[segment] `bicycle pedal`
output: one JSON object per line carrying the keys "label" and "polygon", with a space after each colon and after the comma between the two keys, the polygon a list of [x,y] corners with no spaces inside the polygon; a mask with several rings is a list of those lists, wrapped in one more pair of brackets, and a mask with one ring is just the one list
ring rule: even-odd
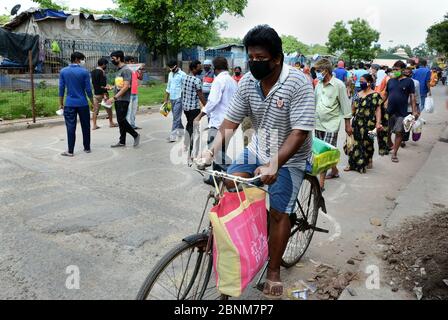
{"label": "bicycle pedal", "polygon": [[328,235],[329,231],[329,230],[324,229],[316,227],[312,227],[312,231],[313,230],[316,232],[327,233]]}

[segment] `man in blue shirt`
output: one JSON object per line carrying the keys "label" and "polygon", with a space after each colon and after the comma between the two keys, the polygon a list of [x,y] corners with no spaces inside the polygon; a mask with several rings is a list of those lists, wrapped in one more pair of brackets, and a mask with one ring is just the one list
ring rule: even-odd
{"label": "man in blue shirt", "polygon": [[182,123],[182,81],[186,74],[179,67],[177,62],[173,60],[169,62],[167,66],[169,67],[170,71],[165,96],[165,103],[168,103],[169,99],[171,101],[173,118],[173,123],[171,133],[168,139],[169,143],[176,142],[179,136],[183,135],[184,127]]}
{"label": "man in blue shirt", "polygon": [[[90,80],[90,75],[88,71],[81,66],[85,64],[85,56],[79,52],[74,52],[71,56],[71,64],[67,67],[62,69],[60,73],[59,84],[59,88],[60,108],[64,110],[64,115],[67,131],[68,151],[61,154],[62,156],[73,157],[76,137],[77,115],[79,115],[83,136],[84,152],[91,153],[90,144],[90,111],[86,94],[93,105],[93,98]],[[66,98],[64,104],[64,97],[67,90]]]}
{"label": "man in blue shirt", "polygon": [[347,85],[347,71],[345,68],[345,66],[344,61],[340,61],[338,62],[338,66],[334,71],[334,73],[337,79],[341,80],[343,83]]}
{"label": "man in blue shirt", "polygon": [[421,59],[419,64],[419,68],[414,72],[413,79],[418,80],[420,83],[420,94],[421,98],[420,111],[423,111],[425,107],[425,100],[428,95],[431,96],[431,88],[430,84],[431,78],[431,72],[429,68],[427,68],[427,61],[423,59]]}

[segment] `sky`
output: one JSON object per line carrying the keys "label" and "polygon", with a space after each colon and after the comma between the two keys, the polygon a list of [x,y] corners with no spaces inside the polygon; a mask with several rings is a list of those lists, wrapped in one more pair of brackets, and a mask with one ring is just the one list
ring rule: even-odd
{"label": "sky", "polygon": [[[228,23],[228,29],[220,31],[223,37],[243,37],[250,28],[258,24],[269,24],[280,34],[296,36],[300,41],[309,44],[325,44],[330,30],[336,21],[342,20],[346,21],[359,17],[366,19],[376,29],[381,33],[379,43],[385,48],[396,46],[400,44],[408,44],[413,48],[425,42],[426,30],[433,24],[442,20],[444,15],[448,10],[448,1],[444,0],[386,0],[363,1],[359,0],[310,0],[306,1],[292,0],[248,0],[248,5],[244,12],[244,17],[238,18],[224,14],[220,19]],[[114,6],[112,0],[55,0],[59,3],[64,3],[71,7],[84,7],[99,10]],[[11,9],[14,4],[21,4],[23,9],[34,6],[31,0],[13,0],[10,5],[6,5],[7,11]],[[1,5],[0,12],[5,14],[5,5]]]}

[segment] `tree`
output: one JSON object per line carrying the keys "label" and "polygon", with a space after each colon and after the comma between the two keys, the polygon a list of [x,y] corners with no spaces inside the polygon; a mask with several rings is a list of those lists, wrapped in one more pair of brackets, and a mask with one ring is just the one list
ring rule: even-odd
{"label": "tree", "polygon": [[358,61],[363,60],[370,60],[374,58],[378,49],[374,45],[379,39],[380,33],[372,28],[370,26],[366,20],[358,18],[359,19],[352,20],[348,22],[348,26],[342,21],[338,21],[334,26],[329,33],[327,45],[329,49],[330,53],[334,54],[341,50],[343,59],[349,60],[350,65],[354,60]]}
{"label": "tree", "polygon": [[283,51],[288,54],[300,53],[301,54],[305,55],[309,54],[309,47],[305,44],[301,42],[295,37],[291,35],[282,35],[281,38],[283,46]]}
{"label": "tree", "polygon": [[70,9],[66,6],[57,4],[57,3],[51,0],[34,0],[32,1],[38,4],[40,8],[58,10],[67,10]]}
{"label": "tree", "polygon": [[428,44],[423,43],[421,44],[412,50],[413,56],[415,57],[419,57],[428,59],[433,55],[432,50],[431,51],[427,45]]}
{"label": "tree", "polygon": [[321,55],[325,55],[329,53],[329,51],[327,47],[323,45],[317,44],[313,44],[315,45],[310,45],[308,51],[310,55],[318,54]]}
{"label": "tree", "polygon": [[444,21],[437,23],[430,27],[427,31],[427,37],[426,41],[429,48],[434,50],[443,55],[448,55],[448,13],[444,16]]}
{"label": "tree", "polygon": [[0,26],[2,26],[9,22],[11,20],[11,16],[9,15],[0,15]]}
{"label": "tree", "polygon": [[220,37],[218,32],[218,34],[217,37],[210,42],[209,46],[214,47],[221,45],[228,44],[243,44],[243,40],[241,38],[225,37]]}
{"label": "tree", "polygon": [[117,0],[120,9],[124,14],[134,25],[138,34],[142,39],[155,53],[168,54],[168,52],[176,53],[179,49],[192,47],[198,45],[207,47],[213,39],[216,39],[216,31],[220,26],[216,20],[224,13],[243,16],[243,10],[247,5],[247,0],[198,0],[194,1],[178,0]]}

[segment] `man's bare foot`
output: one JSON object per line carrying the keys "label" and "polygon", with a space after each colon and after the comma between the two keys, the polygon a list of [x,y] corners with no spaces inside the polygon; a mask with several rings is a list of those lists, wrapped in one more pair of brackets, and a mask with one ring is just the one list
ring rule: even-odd
{"label": "man's bare foot", "polygon": [[111,125],[110,123],[110,128],[114,128],[118,127],[118,124],[112,123]]}
{"label": "man's bare foot", "polygon": [[92,130],[96,130],[102,128],[98,126],[94,126],[92,129]]}

